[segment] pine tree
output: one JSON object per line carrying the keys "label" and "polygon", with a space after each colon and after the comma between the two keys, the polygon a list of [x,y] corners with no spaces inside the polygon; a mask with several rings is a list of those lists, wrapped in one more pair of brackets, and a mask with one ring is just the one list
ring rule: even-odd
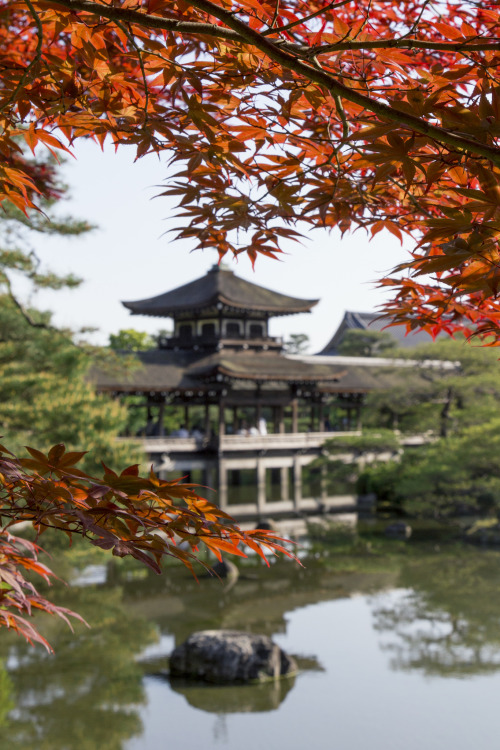
{"label": "pine tree", "polygon": [[36,253],[36,236],[42,234],[53,234],[73,237],[92,230],[90,223],[71,217],[58,218],[57,203],[67,194],[67,187],[61,183],[55,161],[32,161],[32,167],[49,187],[37,201],[42,213],[32,210],[26,215],[14,206],[7,208],[0,220],[0,432],[5,443],[18,452],[26,443],[46,450],[56,443],[65,443],[69,448],[89,451],[84,464],[85,469],[92,471],[97,467],[93,455],[111,465],[127,465],[141,457],[136,449],[117,443],[116,437],[126,423],[126,409],[105,396],[97,394],[85,376],[93,360],[91,349],[75,345],[71,332],[57,329],[51,322],[51,314],[28,307],[15,294],[13,281],[21,276],[33,291],[43,288],[59,289],[77,286],[81,281],[72,275],[62,276],[43,267]]}

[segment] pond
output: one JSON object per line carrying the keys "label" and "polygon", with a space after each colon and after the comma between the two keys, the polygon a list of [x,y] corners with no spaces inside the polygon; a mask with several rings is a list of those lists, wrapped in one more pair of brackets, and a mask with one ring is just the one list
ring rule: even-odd
{"label": "pond", "polygon": [[[366,750],[423,750],[496,746],[498,731],[496,716],[500,687],[500,553],[455,547],[439,549],[396,544],[387,555],[363,549],[351,555],[324,550],[306,558],[304,569],[280,560],[268,569],[256,564],[242,568],[238,583],[230,589],[219,581],[203,579],[197,585],[185,571],[172,567],[166,576],[115,580],[60,590],[57,601],[80,612],[93,627],[77,626],[74,636],[60,623],[47,619],[42,625],[56,652],[52,657],[7,634],[1,638],[0,653],[7,668],[0,675],[0,746],[14,750],[196,750],[253,750],[256,745],[301,750],[312,743],[315,749]],[[300,658],[301,673],[277,683],[226,688],[169,682],[165,675],[167,654],[193,631],[210,627],[240,629],[271,635],[282,648]],[[99,580],[95,569],[88,580]]]}

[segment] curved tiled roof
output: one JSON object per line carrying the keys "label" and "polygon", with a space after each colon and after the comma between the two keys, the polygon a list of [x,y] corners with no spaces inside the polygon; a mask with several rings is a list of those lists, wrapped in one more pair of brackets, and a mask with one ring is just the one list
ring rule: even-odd
{"label": "curved tiled roof", "polygon": [[346,311],[343,319],[328,343],[318,354],[321,355],[337,355],[345,334],[347,330],[366,330],[379,332],[384,331],[393,337],[398,347],[407,348],[412,348],[421,343],[430,343],[432,340],[429,334],[421,330],[414,331],[408,334],[405,327],[400,325],[387,328],[391,322],[390,318],[381,316],[379,313],[365,312]]}
{"label": "curved tiled roof", "polygon": [[238,277],[230,270],[222,266],[214,266],[205,276],[187,284],[160,295],[147,299],[121,303],[135,314],[162,317],[170,317],[182,312],[198,311],[216,306],[220,303],[225,306],[235,309],[267,313],[271,315],[284,315],[309,311],[318,301],[291,297],[265,288]]}
{"label": "curved tiled roof", "polygon": [[363,368],[337,366],[304,362],[298,359],[290,359],[272,352],[258,354],[245,352],[223,351],[211,354],[163,350],[155,350],[134,353],[139,366],[126,373],[117,371],[111,372],[96,369],[90,376],[98,390],[124,392],[159,392],[177,390],[205,390],[218,380],[217,375],[225,376],[234,381],[274,382],[284,384],[311,383],[323,390],[339,392],[364,392],[377,387],[376,379]]}

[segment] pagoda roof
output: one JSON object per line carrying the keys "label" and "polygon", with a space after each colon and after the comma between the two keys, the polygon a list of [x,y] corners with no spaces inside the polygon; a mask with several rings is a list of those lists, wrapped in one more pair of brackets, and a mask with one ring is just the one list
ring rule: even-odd
{"label": "pagoda roof", "polygon": [[220,381],[272,382],[285,384],[314,383],[322,390],[340,392],[364,392],[378,386],[376,379],[364,368],[349,368],[327,364],[313,364],[295,359],[289,359],[273,352],[251,353],[244,351],[223,350],[219,352],[205,355],[188,351],[154,350],[134,353],[140,366],[126,373],[120,372],[96,371],[90,375],[98,390],[122,392],[158,392],[212,389]]}
{"label": "pagoda roof", "polygon": [[319,301],[296,298],[279,293],[247,281],[237,276],[229,269],[222,265],[215,265],[205,276],[163,294],[142,300],[121,303],[134,314],[161,317],[172,317],[179,313],[195,311],[215,307],[220,304],[233,309],[267,313],[274,316],[308,312]]}

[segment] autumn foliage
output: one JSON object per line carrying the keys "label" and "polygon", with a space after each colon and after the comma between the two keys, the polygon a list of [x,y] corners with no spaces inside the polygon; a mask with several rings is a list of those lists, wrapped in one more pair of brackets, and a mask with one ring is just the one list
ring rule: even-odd
{"label": "autumn foliage", "polygon": [[[314,228],[365,229],[370,237],[386,230],[411,247],[411,257],[381,282],[394,290],[386,311],[410,328],[422,326],[432,333],[464,327],[500,342],[500,7],[495,0],[125,0],[0,0],[0,203],[35,212],[55,188],[36,160],[41,151],[68,152],[78,137],[136,146],[138,158],[150,152],[165,152],[170,163],[163,193],[179,202],[177,236],[219,253],[278,256],[285,241],[309,234]],[[26,462],[2,454],[2,513],[5,520],[30,520],[40,532],[48,525],[91,538],[91,543],[133,556],[155,568],[163,556],[172,555],[191,565],[190,553],[173,543],[176,537],[193,549],[201,542],[213,550],[239,553],[242,542],[259,551],[262,544],[278,549],[271,536],[238,532],[223,514],[184,486],[139,477],[134,469],[96,479],[74,469],[77,456],[56,448],[47,457],[34,451]],[[39,602],[20,570],[35,563],[36,548],[20,544],[4,533],[2,551],[9,580],[3,582],[3,622],[23,630],[19,617]],[[27,147],[35,153],[35,161],[24,158]]]}
{"label": "autumn foliage", "polygon": [[497,334],[499,317],[500,155],[500,9],[496,0],[307,0],[6,0],[0,2],[1,136],[0,199],[29,209],[43,185],[24,164],[19,139],[32,148],[69,149],[79,136],[137,146],[137,154],[166,151],[171,164],[165,194],[178,197],[180,224],[176,234],[223,254],[247,252],[251,258],[279,253],[284,239],[295,238],[315,228],[366,229],[371,237],[383,229],[408,242],[413,254],[385,283],[395,289],[387,311],[411,327],[422,325],[432,333],[464,323],[479,332]]}
{"label": "autumn foliage", "polygon": [[293,557],[281,544],[282,540],[270,532],[259,530],[244,532],[232,523],[228,515],[196,493],[193,486],[159,479],[152,470],[148,477],[140,477],[137,466],[128,467],[119,475],[105,466],[104,477],[93,477],[78,469],[77,465],[84,454],[80,452],[66,452],[63,445],[56,445],[46,455],[29,447],[30,458],[18,459],[0,445],[0,512],[2,524],[0,535],[0,624],[15,630],[32,642],[40,642],[50,650],[49,645],[26,618],[36,609],[57,615],[69,623],[69,617],[81,618],[73,612],[55,605],[38,593],[31,579],[25,578],[25,573],[35,573],[48,582],[54,577],[52,571],[38,559],[40,551],[38,545],[10,533],[9,525],[25,521],[31,523],[39,536],[49,528],[57,529],[71,537],[77,535],[86,538],[92,545],[108,550],[118,557],[132,556],[159,574],[162,558],[169,557],[177,559],[192,571],[201,546],[207,547],[220,561],[222,553],[245,557],[245,545],[267,561],[265,551],[272,553],[280,552]]}

